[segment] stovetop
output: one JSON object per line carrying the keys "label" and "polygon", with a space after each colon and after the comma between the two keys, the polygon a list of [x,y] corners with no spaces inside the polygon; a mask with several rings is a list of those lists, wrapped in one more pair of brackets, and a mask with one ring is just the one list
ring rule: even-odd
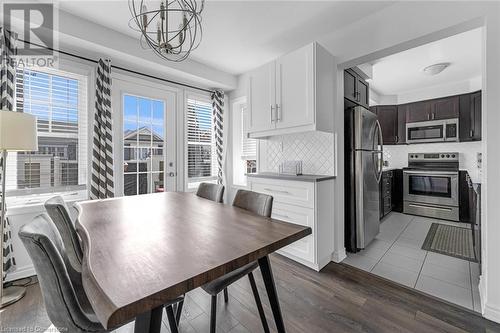
{"label": "stovetop", "polygon": [[440,152],[438,153],[408,153],[408,167],[402,169],[411,170],[439,171],[459,171],[459,152]]}

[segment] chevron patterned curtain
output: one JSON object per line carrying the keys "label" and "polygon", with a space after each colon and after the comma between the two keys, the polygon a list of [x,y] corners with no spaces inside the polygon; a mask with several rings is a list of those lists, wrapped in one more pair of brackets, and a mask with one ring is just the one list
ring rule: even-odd
{"label": "chevron patterned curtain", "polygon": [[96,98],[94,114],[93,141],[92,167],[91,184],[89,195],[91,199],[101,199],[114,197],[113,150],[112,131],[111,94],[111,61],[100,59],[97,68],[95,98]]}
{"label": "chevron patterned curtain", "polygon": [[214,129],[216,148],[217,170],[217,184],[223,184],[224,180],[223,173],[224,144],[223,137],[223,119],[224,97],[224,92],[221,90],[216,90],[211,94],[213,113],[213,119]]}
{"label": "chevron patterned curtain", "polygon": [[[16,53],[17,49],[16,48],[17,34],[6,30],[0,26],[0,110],[14,110],[15,88],[15,69],[12,58]],[[3,224],[3,256],[2,260],[3,268],[3,272],[2,281],[4,281],[7,273],[12,272],[15,268],[16,264],[15,259],[13,254],[12,239],[10,228],[10,224],[7,218],[5,220],[0,222]],[[0,162],[0,176],[1,174],[1,169],[4,165],[5,160]],[[2,182],[6,180],[1,179]]]}

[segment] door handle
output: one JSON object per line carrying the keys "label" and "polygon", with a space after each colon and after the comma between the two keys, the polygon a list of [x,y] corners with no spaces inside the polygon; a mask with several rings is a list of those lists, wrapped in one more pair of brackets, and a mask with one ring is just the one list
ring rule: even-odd
{"label": "door handle", "polygon": [[435,113],[432,113],[432,120],[436,119],[435,118]]}
{"label": "door handle", "polygon": [[470,137],[473,137],[474,136],[474,132],[471,128],[470,133]]}
{"label": "door handle", "polygon": [[277,117],[276,116],[277,120],[277,121],[281,121],[281,106],[278,104],[276,104],[276,108],[274,109],[276,109]]}
{"label": "door handle", "polygon": [[430,120],[430,114],[427,114],[427,120]]}
{"label": "door handle", "polygon": [[271,123],[275,121],[274,118],[274,107],[271,103],[270,108],[270,117]]}

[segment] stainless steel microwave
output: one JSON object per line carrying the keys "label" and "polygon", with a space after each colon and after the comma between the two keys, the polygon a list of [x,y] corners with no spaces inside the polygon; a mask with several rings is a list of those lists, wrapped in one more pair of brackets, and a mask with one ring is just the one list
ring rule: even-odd
{"label": "stainless steel microwave", "polygon": [[458,141],[459,123],[458,118],[452,118],[454,119],[438,120],[410,123],[406,124],[407,143],[420,143]]}

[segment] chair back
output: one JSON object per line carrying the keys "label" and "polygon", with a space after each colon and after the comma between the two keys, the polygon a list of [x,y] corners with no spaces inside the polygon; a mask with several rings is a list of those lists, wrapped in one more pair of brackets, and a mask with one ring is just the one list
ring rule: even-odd
{"label": "chair back", "polygon": [[272,208],[273,202],[273,197],[269,195],[264,194],[246,190],[239,189],[236,194],[232,205],[249,211],[264,217],[271,217]]}
{"label": "chair back", "polygon": [[203,183],[205,182],[201,183],[200,184],[196,193],[197,196],[210,200],[220,203],[223,201],[224,187],[223,185],[210,183]]}
{"label": "chair back", "polygon": [[60,234],[64,248],[70,264],[73,269],[81,274],[81,269],[83,254],[82,248],[80,244],[80,240],[76,231],[74,224],[67,206],[64,200],[61,196],[56,196],[47,200],[44,205],[47,212]]}
{"label": "chair back", "polygon": [[29,223],[21,227],[19,235],[35,267],[47,313],[54,326],[66,329],[70,332],[104,332],[102,325],[98,322],[93,313],[85,312],[81,302],[82,297],[86,297],[80,284],[72,280],[67,268],[69,261],[65,253],[61,237],[50,219],[45,213],[36,217]]}

